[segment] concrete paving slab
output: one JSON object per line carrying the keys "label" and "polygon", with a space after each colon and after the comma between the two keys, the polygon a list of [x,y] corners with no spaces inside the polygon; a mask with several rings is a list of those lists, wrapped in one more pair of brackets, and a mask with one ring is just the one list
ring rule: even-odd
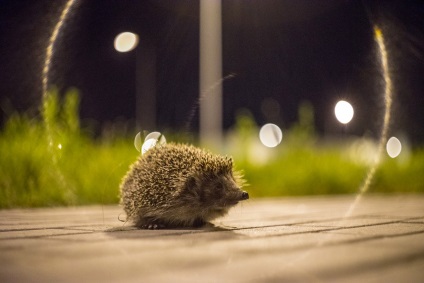
{"label": "concrete paving slab", "polygon": [[212,225],[197,229],[140,230],[118,220],[122,212],[120,206],[100,206],[11,210],[0,210],[0,282],[9,282],[189,282],[406,282],[424,282],[424,195],[410,195],[388,196],[380,195],[361,198],[353,211],[349,209],[356,196],[333,196],[251,200],[244,205],[236,208],[226,217],[218,220]]}

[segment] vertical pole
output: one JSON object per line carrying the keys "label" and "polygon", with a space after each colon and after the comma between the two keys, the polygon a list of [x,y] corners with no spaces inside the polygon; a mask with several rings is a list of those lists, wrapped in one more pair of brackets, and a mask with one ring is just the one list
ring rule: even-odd
{"label": "vertical pole", "polygon": [[136,51],[136,116],[136,126],[138,130],[142,130],[151,131],[155,130],[156,124],[156,53],[154,44],[147,40],[141,41]]}
{"label": "vertical pole", "polygon": [[222,150],[222,84],[215,85],[222,77],[222,34],[221,11],[221,0],[201,0],[200,3],[200,82],[199,90],[200,112],[200,140],[202,145],[208,146],[218,150]]}

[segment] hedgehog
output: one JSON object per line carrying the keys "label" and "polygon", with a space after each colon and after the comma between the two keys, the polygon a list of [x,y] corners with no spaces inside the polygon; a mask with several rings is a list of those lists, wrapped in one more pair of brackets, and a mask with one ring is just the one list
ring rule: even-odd
{"label": "hedgehog", "polygon": [[249,194],[241,189],[245,182],[240,172],[233,170],[233,163],[232,158],[213,154],[205,150],[186,144],[179,144],[170,143],[163,145],[158,145],[150,149],[133,164],[120,185],[121,198],[120,202],[127,216],[127,220],[132,221],[138,228],[147,229],[154,229],[192,227],[200,227],[214,219],[226,215],[231,207],[235,206],[238,202],[249,198]]}

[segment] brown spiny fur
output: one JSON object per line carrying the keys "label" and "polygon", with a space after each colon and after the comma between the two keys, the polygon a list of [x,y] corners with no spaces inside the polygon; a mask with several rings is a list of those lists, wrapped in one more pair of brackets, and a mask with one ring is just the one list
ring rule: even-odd
{"label": "brown spiny fur", "polygon": [[200,226],[209,221],[226,214],[230,208],[240,201],[248,198],[248,194],[240,189],[244,182],[239,174],[233,171],[232,159],[227,157],[212,154],[204,150],[188,145],[171,143],[166,145],[159,145],[149,150],[134,163],[120,185],[121,195],[121,203],[127,215],[127,219],[132,221],[137,227],[152,229],[170,227],[191,227]]}

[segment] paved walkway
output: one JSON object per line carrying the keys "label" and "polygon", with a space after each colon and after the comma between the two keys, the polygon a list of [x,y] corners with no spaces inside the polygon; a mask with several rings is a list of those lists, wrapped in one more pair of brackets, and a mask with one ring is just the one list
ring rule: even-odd
{"label": "paved walkway", "polygon": [[7,210],[0,211],[0,282],[424,282],[424,195],[396,196],[368,196],[360,200],[349,217],[344,218],[354,200],[354,196],[288,198],[251,200],[233,209],[228,216],[215,222],[215,226],[189,230],[137,230],[119,221],[118,217],[122,212],[118,206],[97,206],[70,208]]}

